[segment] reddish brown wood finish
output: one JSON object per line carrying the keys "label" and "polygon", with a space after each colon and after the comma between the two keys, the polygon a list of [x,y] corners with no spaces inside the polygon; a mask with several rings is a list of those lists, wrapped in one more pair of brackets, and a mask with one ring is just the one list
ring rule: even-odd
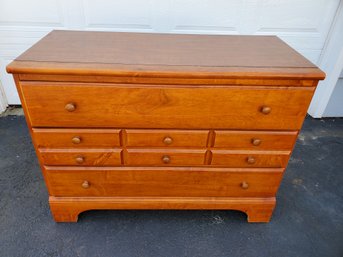
{"label": "reddish brown wood finish", "polygon": [[[47,129],[43,128],[33,128],[33,137],[38,147],[51,148],[64,148],[68,147],[75,148],[95,147],[99,148],[110,147],[115,147],[120,146],[120,141],[119,134],[120,130],[112,129],[61,129],[51,128]],[[79,138],[79,143],[73,141],[74,138]]]}
{"label": "reddish brown wood finish", "polygon": [[273,167],[286,167],[290,155],[290,151],[248,151],[240,150],[242,151],[228,150],[212,150],[212,160],[211,165],[219,165],[229,167],[258,167],[262,168]]}
{"label": "reddish brown wood finish", "polygon": [[215,139],[214,148],[221,148],[243,150],[288,150],[292,149],[297,137],[297,132],[295,131],[256,131],[223,131],[215,130]]}
{"label": "reddish brown wood finish", "polygon": [[55,221],[58,222],[77,222],[79,213],[89,210],[112,209],[131,209],[136,210],[159,209],[165,210],[170,209],[204,210],[212,209],[213,210],[238,210],[247,214],[248,222],[269,222],[271,218],[276,202],[275,197],[262,198],[252,197],[254,198],[243,197],[239,198],[231,197],[58,197],[50,196],[49,198],[50,208]]}
{"label": "reddish brown wood finish", "polygon": [[54,31],[6,67],[7,71],[13,74],[48,190],[52,214],[56,222],[76,222],[80,212],[95,209],[231,209],[246,212],[249,222],[268,222],[275,206],[275,196],[292,149],[318,81],[326,76],[323,72],[276,37],[268,36],[215,36]]}
{"label": "reddish brown wood finish", "polygon": [[44,165],[69,165],[73,166],[75,165],[82,166],[116,166],[121,165],[121,149],[64,149],[66,148],[58,149],[50,149],[42,148],[38,150],[40,155],[41,155]]}
{"label": "reddish brown wood finish", "polygon": [[[197,166],[205,164],[205,157],[206,149],[185,149],[128,149],[127,161],[127,165],[137,166],[164,166],[168,165],[175,166]],[[164,161],[164,159],[169,160],[170,161]]]}
{"label": "reddish brown wood finish", "polygon": [[[100,168],[93,168],[46,167],[46,172],[51,188],[51,194],[54,196],[77,197],[88,196],[99,196],[148,197],[152,196],[163,197],[165,196],[172,197],[176,196],[181,197],[204,197],[208,196],[219,197],[274,197],[283,174],[283,169],[239,169],[213,168],[175,168],[169,169],[161,167],[149,167],[145,168],[141,167],[133,168],[135,167],[119,168],[112,167]],[[81,186],[84,181],[89,182],[90,187],[86,189]],[[244,189],[241,184],[245,181],[248,185],[248,188]]]}
{"label": "reddish brown wood finish", "polygon": [[11,73],[56,74],[145,77],[167,77],[172,79],[180,77],[226,78],[238,77],[243,78],[281,78],[323,79],[326,75],[314,65],[288,46],[281,40],[274,36],[240,36],[188,35],[124,33],[83,32],[68,31],[53,31],[29,50],[20,56],[11,64],[7,66],[7,71]]}
{"label": "reddish brown wood finish", "polygon": [[129,147],[192,147],[192,148],[196,147],[203,148],[207,146],[208,137],[209,131],[205,130],[126,130],[127,137],[126,146]]}
{"label": "reddish brown wood finish", "polygon": [[[57,126],[70,127],[111,127],[134,128],[138,127],[145,128],[192,128],[197,129],[201,128],[238,129],[270,129],[281,130],[290,129],[295,130],[300,128],[315,88],[251,87],[239,87],[235,86],[225,87],[166,87],[149,85],[145,86],[132,85],[98,84],[46,83],[30,82],[22,82],[21,86],[28,110],[30,122],[36,127],[53,127]],[[65,106],[72,102],[75,106],[75,111],[66,111]],[[261,113],[264,106],[270,107],[272,111],[268,114]]]}
{"label": "reddish brown wood finish", "polygon": [[262,78],[236,77],[233,75],[226,78],[215,77],[217,78],[209,78],[205,76],[197,77],[178,77],[176,76],[171,79],[170,77],[151,77],[143,76],[145,77],[127,76],[92,76],[88,74],[80,75],[62,75],[54,74],[56,75],[42,74],[30,74],[20,74],[20,81],[46,81],[52,82],[56,81],[65,82],[95,82],[102,83],[100,82],[123,84],[142,84],[165,85],[213,85],[211,86],[220,85],[235,85],[248,86],[252,85],[257,86],[291,86],[312,87],[317,85],[317,81],[315,80],[305,78],[301,79],[289,78]]}

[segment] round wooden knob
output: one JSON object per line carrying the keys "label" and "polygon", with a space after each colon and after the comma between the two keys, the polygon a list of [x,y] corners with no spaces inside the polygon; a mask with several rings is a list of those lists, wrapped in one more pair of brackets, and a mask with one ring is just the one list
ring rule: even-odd
{"label": "round wooden knob", "polygon": [[162,159],[163,163],[168,164],[169,164],[171,160],[170,156],[166,155],[162,157]]}
{"label": "round wooden knob", "polygon": [[166,137],[163,139],[163,143],[167,145],[168,145],[172,144],[173,140],[171,137]]}
{"label": "round wooden knob", "polygon": [[266,115],[270,113],[271,111],[271,107],[268,106],[264,106],[261,108],[261,112]]}
{"label": "round wooden knob", "polygon": [[77,156],[75,159],[75,160],[78,164],[82,164],[84,162],[85,158],[82,156]]}
{"label": "round wooden knob", "polygon": [[81,185],[84,189],[86,189],[90,187],[90,183],[86,180],[84,181],[83,182]]}
{"label": "round wooden knob", "polygon": [[241,188],[244,189],[248,189],[249,188],[249,184],[247,182],[243,181],[241,184]]}
{"label": "round wooden knob", "polygon": [[250,164],[254,164],[256,160],[255,159],[254,157],[250,156],[247,158],[247,163]]}
{"label": "round wooden knob", "polygon": [[75,144],[79,144],[81,142],[81,138],[77,136],[72,138],[72,143]]}
{"label": "round wooden knob", "polygon": [[76,110],[76,105],[73,103],[69,103],[65,105],[65,109],[69,112],[72,112]]}
{"label": "round wooden knob", "polygon": [[261,139],[257,138],[253,138],[251,141],[251,143],[255,146],[257,146],[261,144]]}

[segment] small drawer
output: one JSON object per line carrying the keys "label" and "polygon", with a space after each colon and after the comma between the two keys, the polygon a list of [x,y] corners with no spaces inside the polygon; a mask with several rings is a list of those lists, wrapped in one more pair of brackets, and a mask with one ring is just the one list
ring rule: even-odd
{"label": "small drawer", "polygon": [[77,148],[88,147],[100,148],[103,147],[113,147],[120,146],[120,141],[119,134],[120,130],[112,129],[55,129],[33,128],[33,137],[37,147],[55,148],[64,147],[79,147]]}
{"label": "small drawer", "polygon": [[49,192],[51,196],[72,197],[109,197],[114,196],[137,197],[162,196],[179,197],[274,197],[282,177],[283,169],[241,169],[194,167],[108,167],[104,168],[88,167],[59,167],[45,166],[45,173],[49,182]]}
{"label": "small drawer", "polygon": [[127,136],[127,140],[126,145],[129,147],[206,147],[208,135],[208,131],[194,130],[126,130]]}
{"label": "small drawer", "polygon": [[214,147],[217,148],[238,149],[241,150],[292,150],[292,149],[297,137],[297,131],[276,132],[278,131],[226,131],[216,130],[215,133],[215,140]]}
{"label": "small drawer", "polygon": [[259,167],[263,168],[274,167],[286,167],[290,155],[290,151],[245,151],[223,150],[212,150],[212,158],[211,165],[219,165],[229,167]]}
{"label": "small drawer", "polygon": [[121,149],[48,149],[42,148],[38,150],[44,165],[67,165],[90,166],[116,166],[121,165]]}
{"label": "small drawer", "polygon": [[127,157],[127,165],[138,166],[182,166],[203,165],[205,161],[205,156],[206,150],[190,149],[127,149],[128,152]]}

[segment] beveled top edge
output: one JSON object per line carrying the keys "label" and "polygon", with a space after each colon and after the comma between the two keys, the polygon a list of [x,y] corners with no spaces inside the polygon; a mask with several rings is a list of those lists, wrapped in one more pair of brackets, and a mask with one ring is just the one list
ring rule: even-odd
{"label": "beveled top edge", "polygon": [[178,66],[173,69],[162,69],[165,67],[148,67],[151,69],[141,69],[138,71],[124,65],[120,67],[114,67],[108,64],[104,64],[100,65],[96,68],[88,67],[87,64],[76,67],[71,64],[67,65],[63,64],[40,62],[40,66],[33,62],[34,67],[31,66],[32,63],[24,63],[20,61],[13,61],[6,67],[7,73],[18,74],[31,74],[54,75],[107,76],[129,77],[160,78],[197,78],[220,79],[240,78],[259,79],[304,79],[323,80],[326,76],[324,72],[317,68],[305,68],[307,70],[290,68],[261,68],[257,69],[244,67],[245,68],[237,67],[225,68],[220,71],[217,69],[213,70],[211,67],[207,68],[202,67],[195,71],[184,71],[182,66]]}

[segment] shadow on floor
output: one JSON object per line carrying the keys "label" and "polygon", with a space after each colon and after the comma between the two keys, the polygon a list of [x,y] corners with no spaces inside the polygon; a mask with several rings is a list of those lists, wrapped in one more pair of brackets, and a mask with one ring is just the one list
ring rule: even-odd
{"label": "shadow on floor", "polygon": [[316,120],[307,118],[281,185],[277,198],[277,205],[271,222],[267,224],[248,224],[244,213],[233,211],[89,211],[81,214],[78,223],[66,223],[56,224],[51,217],[47,200],[47,193],[31,142],[24,117],[16,116],[0,117],[0,256],[91,256],[164,256],[207,256],[240,256],[315,257],[343,256],[343,119]]}

